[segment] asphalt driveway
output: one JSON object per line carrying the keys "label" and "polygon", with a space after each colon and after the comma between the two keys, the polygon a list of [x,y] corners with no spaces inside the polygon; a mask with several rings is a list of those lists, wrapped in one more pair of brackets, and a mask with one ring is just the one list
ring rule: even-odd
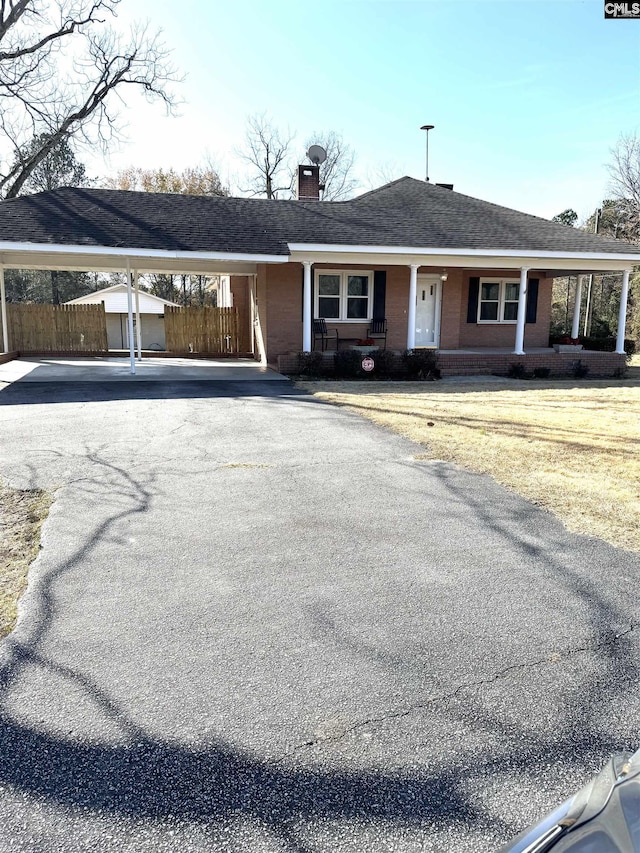
{"label": "asphalt driveway", "polygon": [[363,420],[298,393],[286,381],[18,384],[0,390],[0,475],[13,486],[57,489],[17,628],[0,648],[0,851],[28,851],[377,851],[489,851],[574,790],[616,749],[640,745],[637,630],[640,560],[593,539],[570,535],[549,515],[488,480],[437,461],[416,461],[418,447]]}

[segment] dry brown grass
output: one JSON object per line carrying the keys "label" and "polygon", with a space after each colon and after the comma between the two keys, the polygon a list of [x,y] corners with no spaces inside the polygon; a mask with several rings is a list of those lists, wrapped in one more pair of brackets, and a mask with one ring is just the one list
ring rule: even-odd
{"label": "dry brown grass", "polygon": [[38,553],[41,526],[48,513],[51,503],[51,496],[46,492],[38,490],[12,490],[0,484],[0,638],[6,636],[14,627],[17,616],[17,603],[26,586],[28,567]]}
{"label": "dry brown grass", "polygon": [[[321,399],[344,406],[421,444],[426,450],[420,457],[447,460],[474,471],[489,474],[498,482],[555,513],[570,530],[599,537],[619,547],[640,551],[640,376],[623,380],[565,381],[460,380],[437,383],[299,383]],[[640,358],[630,372],[640,374]]]}

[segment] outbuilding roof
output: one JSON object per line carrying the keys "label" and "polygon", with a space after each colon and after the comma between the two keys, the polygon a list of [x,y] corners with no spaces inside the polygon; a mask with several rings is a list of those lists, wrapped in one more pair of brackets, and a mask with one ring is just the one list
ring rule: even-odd
{"label": "outbuilding roof", "polygon": [[[119,283],[109,287],[98,290],[66,302],[65,304],[95,304],[104,303],[106,313],[127,313],[127,284]],[[166,300],[141,289],[138,296],[140,313],[151,313],[155,314],[163,313],[165,306],[178,307],[177,303]]]}
{"label": "outbuilding roof", "polygon": [[490,203],[407,176],[346,202],[310,202],[147,193],[104,189],[64,188],[1,202],[0,207],[0,244],[11,243],[88,247],[133,248],[171,251],[237,253],[283,256],[289,254],[289,244],[411,247],[437,249],[487,249],[524,251],[595,252],[606,254],[640,254],[640,247],[603,237]]}

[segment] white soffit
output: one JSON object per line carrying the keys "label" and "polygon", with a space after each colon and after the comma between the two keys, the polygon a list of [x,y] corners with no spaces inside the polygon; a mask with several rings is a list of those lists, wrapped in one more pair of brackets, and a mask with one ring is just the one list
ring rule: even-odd
{"label": "white soffit", "polygon": [[108,247],[23,243],[0,241],[0,265],[10,268],[37,269],[92,270],[101,271],[124,270],[128,259],[132,267],[141,272],[163,272],[203,274],[246,274],[255,273],[257,263],[286,263],[290,258],[286,255],[274,255],[156,250],[130,247]]}
{"label": "white soffit", "polygon": [[408,265],[480,268],[518,269],[522,267],[537,269],[552,267],[557,270],[612,271],[621,271],[640,264],[640,254],[612,254],[589,252],[568,252],[546,251],[526,254],[521,251],[493,249],[471,250],[436,249],[409,247],[328,245],[316,244],[293,244],[289,245],[292,261],[301,262],[305,260],[315,263],[331,263]]}

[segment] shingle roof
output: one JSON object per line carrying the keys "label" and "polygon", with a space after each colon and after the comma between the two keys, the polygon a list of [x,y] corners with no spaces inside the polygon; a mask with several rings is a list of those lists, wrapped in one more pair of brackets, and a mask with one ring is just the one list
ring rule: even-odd
{"label": "shingle roof", "polygon": [[490,203],[407,177],[346,202],[307,202],[158,194],[100,189],[64,188],[0,203],[0,242],[10,242],[204,252],[287,255],[289,243],[300,243],[452,249],[483,249],[527,251],[589,252],[640,255],[640,247],[599,236]]}

